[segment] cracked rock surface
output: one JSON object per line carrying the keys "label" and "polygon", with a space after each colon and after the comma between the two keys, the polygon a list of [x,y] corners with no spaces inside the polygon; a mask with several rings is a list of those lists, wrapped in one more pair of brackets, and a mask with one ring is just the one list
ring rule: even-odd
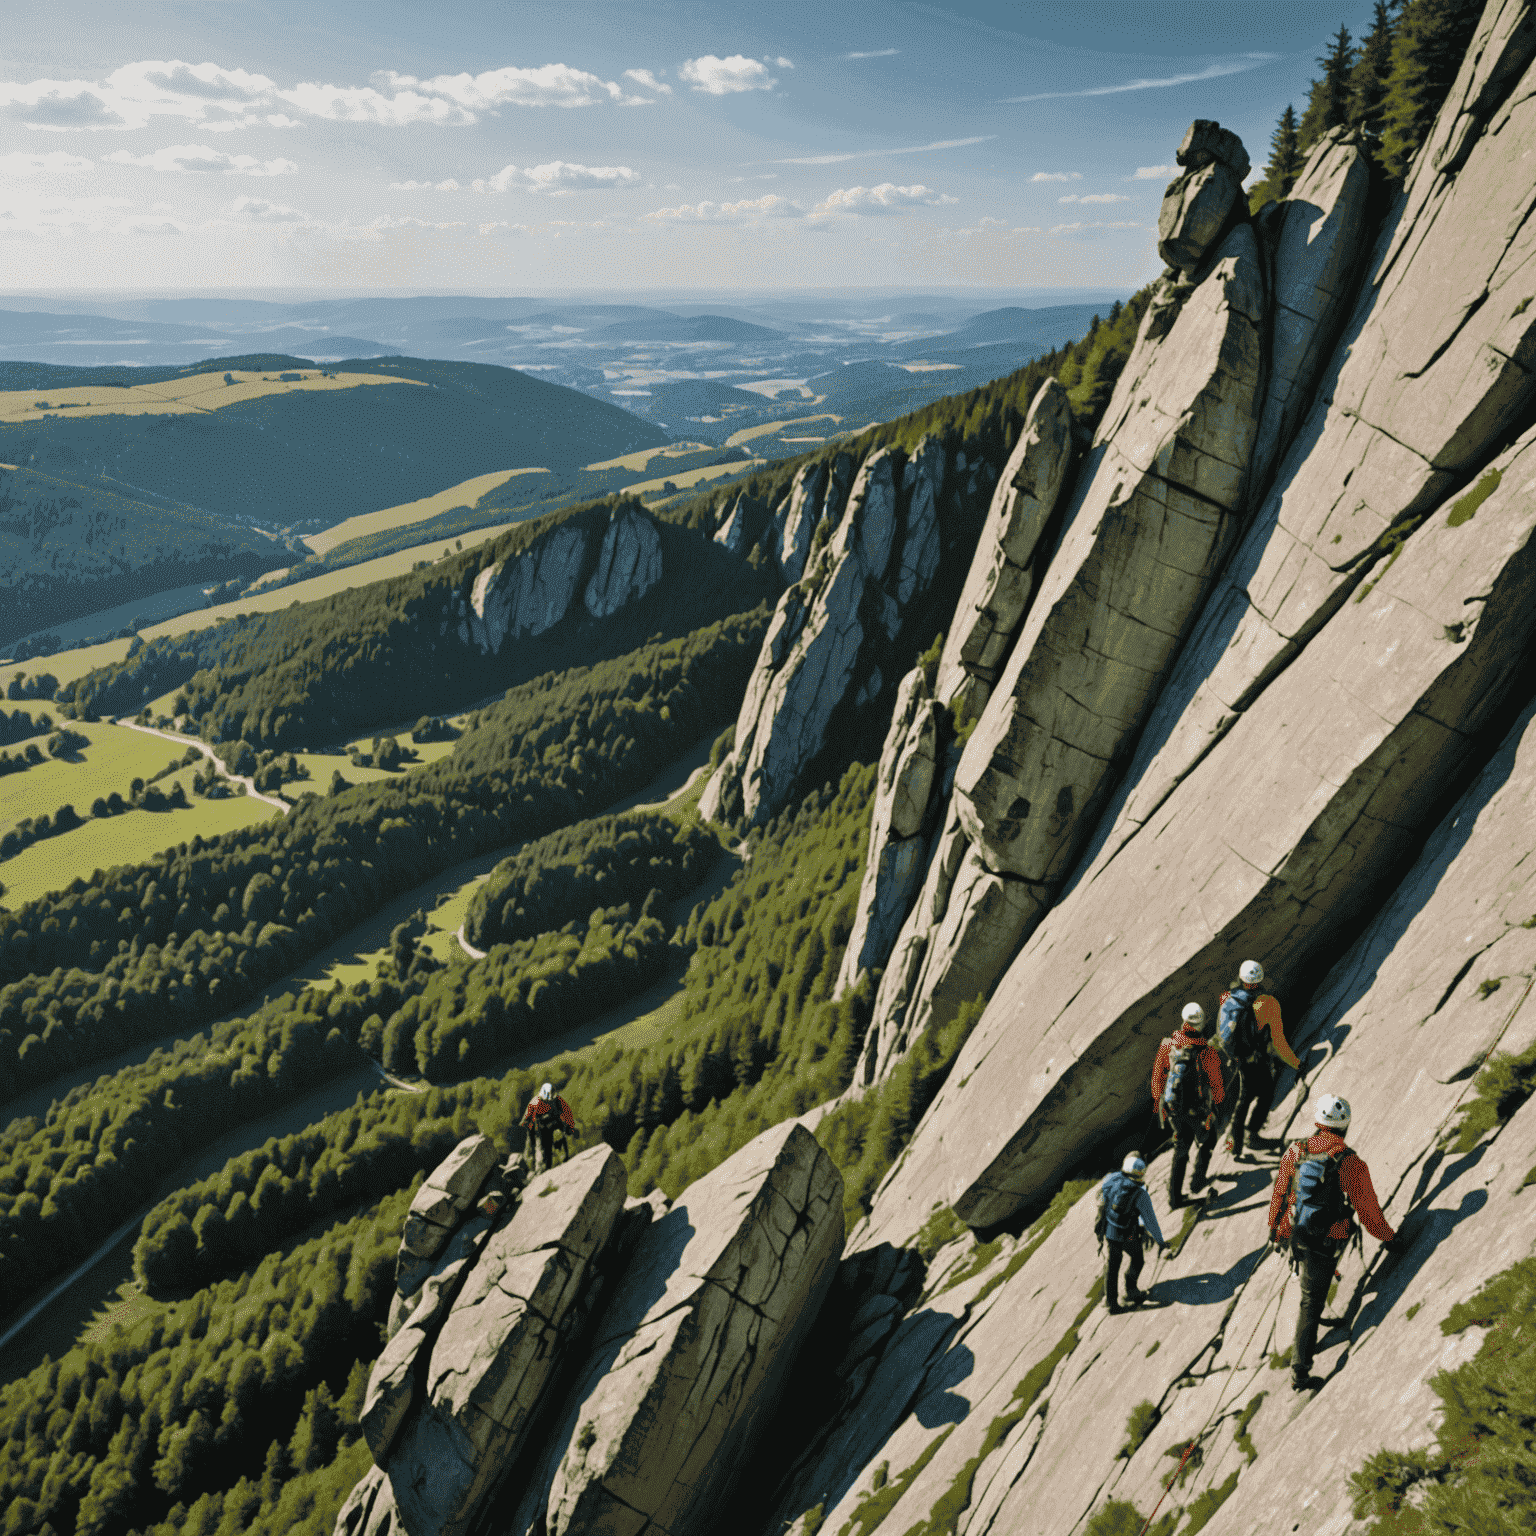
{"label": "cracked rock surface", "polygon": [[477,575],[471,594],[470,611],[460,629],[461,637],[495,654],[507,639],[540,634],[556,625],[570,609],[587,555],[587,535],[581,527],[568,522],[550,531],[519,555],[487,567]]}
{"label": "cracked rock surface", "polygon": [[[1337,925],[1362,912],[1419,835],[1424,818],[1514,690],[1529,687],[1525,657],[1536,633],[1536,504],[1523,490],[1536,472],[1535,429],[1501,460],[1502,481],[1469,521],[1453,523],[1448,506],[1426,520],[1361,601],[1348,603],[1170,798],[1151,826],[1056,905],[1014,962],[875,1207],[873,1227],[910,1230],[938,1198],[975,1226],[993,1222],[1049,1191],[1084,1139],[1109,1133],[1138,1110],[1158,1040],[1189,997],[1213,1004],[1237,954],[1262,954],[1272,975],[1305,968]],[[936,1146],[951,1123],[982,1128],[978,1135]]]}
{"label": "cracked rock surface", "polygon": [[659,534],[650,519],[630,509],[611,517],[600,549],[597,569],[585,589],[584,602],[587,611],[595,618],[606,618],[647,591],[662,578],[662,552]]}
{"label": "cracked rock surface", "polygon": [[782,514],[781,540],[777,552],[780,574],[787,583],[797,582],[804,575],[814,528],[821,514],[821,503],[827,487],[828,471],[824,460],[800,467],[792,481],[788,503]]}
{"label": "cracked rock surface", "polygon": [[506,1529],[522,1533],[542,1517],[549,1536],[703,1532],[729,1488],[739,1459],[771,1412],[785,1373],[833,1278],[842,1245],[842,1178],[810,1133],[793,1120],[767,1131],[683,1192],[671,1209],[643,1233],[622,1278],[600,1314],[591,1351]]}

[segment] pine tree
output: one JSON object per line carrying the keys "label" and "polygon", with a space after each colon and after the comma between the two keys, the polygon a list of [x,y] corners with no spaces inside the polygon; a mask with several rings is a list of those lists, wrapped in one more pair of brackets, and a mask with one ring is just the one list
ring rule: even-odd
{"label": "pine tree", "polygon": [[1299,126],[1299,144],[1303,151],[1310,149],[1330,128],[1349,122],[1351,76],[1355,60],[1355,52],[1348,28],[1341,24],[1326,54],[1316,59],[1323,69],[1322,77],[1312,82],[1308,103]]}
{"label": "pine tree", "polygon": [[1297,118],[1292,104],[1286,104],[1270,140],[1270,151],[1263,178],[1250,191],[1250,210],[1256,212],[1267,202],[1282,199],[1288,195],[1303,164],[1299,146]]}
{"label": "pine tree", "polygon": [[1394,23],[1387,0],[1375,0],[1373,24],[1362,45],[1350,79],[1349,123],[1361,130],[1372,155],[1378,154],[1382,131],[1382,117],[1388,78],[1391,70]]}
{"label": "pine tree", "polygon": [[1449,91],[1483,8],[1478,0],[1408,0],[1393,39],[1392,62],[1384,103],[1382,155],[1384,167],[1391,176],[1404,177],[1415,153],[1427,137],[1436,113]]}

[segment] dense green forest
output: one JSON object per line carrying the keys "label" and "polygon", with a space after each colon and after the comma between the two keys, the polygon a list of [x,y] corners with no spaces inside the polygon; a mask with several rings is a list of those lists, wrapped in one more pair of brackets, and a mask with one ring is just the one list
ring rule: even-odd
{"label": "dense green forest", "polygon": [[1287,197],[1313,146],[1330,130],[1341,125],[1355,130],[1373,165],[1393,181],[1403,178],[1451,87],[1484,7],[1480,0],[1375,0],[1371,28],[1358,43],[1342,24],[1318,60],[1322,73],[1311,82],[1308,100],[1299,119],[1292,103],[1285,107],[1273,134],[1263,176],[1250,191],[1250,206],[1255,212],[1268,201]]}
{"label": "dense green forest", "polygon": [[693,744],[725,723],[754,663],[767,615],[761,609],[674,641],[658,642],[614,660],[543,677],[519,687],[480,714],[449,756],[395,780],[360,786],[334,798],[304,800],[289,816],[167,850],[144,865],[113,867],[0,918],[0,1099],[170,1028],[192,1030],[228,1011],[400,892],[476,853],[543,834],[636,790]]}
{"label": "dense green forest", "polygon": [[[0,460],[73,481],[105,475],[112,488],[154,487],[157,493],[220,517],[312,532],[358,514],[410,502],[477,475],[517,466],[572,467],[667,442],[667,433],[614,405],[502,366],[383,357],[328,365],[328,372],[383,375],[414,382],[326,391],[296,391],[183,414],[79,416],[50,414],[33,421],[0,424]],[[233,365],[209,362],[178,374],[210,372]],[[148,383],[151,369],[127,381]]]}
{"label": "dense green forest", "polygon": [[653,887],[669,900],[694,887],[720,852],[720,841],[696,819],[648,810],[590,819],[552,833],[525,846],[495,868],[473,896],[464,927],[469,942],[477,948],[534,936],[582,915],[603,902],[639,900]]}

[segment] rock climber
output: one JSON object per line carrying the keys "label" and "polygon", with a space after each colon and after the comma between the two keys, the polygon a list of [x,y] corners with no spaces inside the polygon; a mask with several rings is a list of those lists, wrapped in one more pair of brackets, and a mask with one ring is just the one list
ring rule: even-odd
{"label": "rock climber", "polygon": [[1124,1159],[1121,1169],[1105,1175],[1098,1193],[1099,1214],[1096,1229],[1108,1243],[1108,1264],[1105,1285],[1105,1297],[1108,1313],[1119,1314],[1122,1310],[1118,1302],[1118,1280],[1122,1256],[1127,1260],[1125,1296],[1127,1306],[1137,1306],[1145,1297],[1137,1285],[1143,1265],[1144,1231],[1161,1247],[1166,1245],[1150,1197],[1145,1188],[1146,1164],[1137,1152],[1132,1152]]}
{"label": "rock climber", "polygon": [[1277,1059],[1299,1072],[1301,1063],[1285,1039],[1280,1003],[1273,995],[1259,991],[1265,973],[1260,962],[1246,959],[1240,966],[1238,979],[1222,994],[1218,1017],[1218,1044],[1236,1078],[1235,1103],[1226,1148],[1239,1161],[1245,1160],[1244,1148],[1245,1118],[1252,1109],[1246,1133],[1255,1150],[1264,1144],[1260,1134],[1275,1094]]}
{"label": "rock climber", "polygon": [[1217,1135],[1216,1107],[1223,1102],[1224,1090],[1219,1055],[1205,1039],[1205,1014],[1200,1004],[1191,1001],[1183,1008],[1180,1029],[1160,1043],[1152,1075],[1151,1089],[1161,1125],[1174,1131],[1175,1146],[1170,1173],[1170,1208],[1176,1210],[1188,1203],[1182,1191],[1190,1144],[1198,1142],[1198,1151],[1190,1186],[1192,1193],[1200,1193],[1207,1180],[1207,1170]]}
{"label": "rock climber", "polygon": [[554,1139],[558,1133],[563,1143],[577,1132],[573,1112],[563,1097],[555,1093],[551,1083],[545,1082],[534,1099],[530,1101],[520,1123],[530,1133],[535,1173],[548,1171],[553,1165]]}
{"label": "rock climber", "polygon": [[1311,1374],[1319,1322],[1335,1272],[1334,1264],[1354,1231],[1353,1216],[1392,1254],[1401,1250],[1401,1241],[1380,1210],[1366,1163],[1344,1141],[1352,1114],[1347,1100],[1325,1093],[1318,1102],[1314,1134],[1289,1146],[1281,1159],[1268,1211],[1271,1242],[1282,1248],[1289,1244],[1291,1261],[1301,1280],[1301,1294],[1291,1366],[1293,1389],[1301,1393],[1321,1386],[1323,1381]]}

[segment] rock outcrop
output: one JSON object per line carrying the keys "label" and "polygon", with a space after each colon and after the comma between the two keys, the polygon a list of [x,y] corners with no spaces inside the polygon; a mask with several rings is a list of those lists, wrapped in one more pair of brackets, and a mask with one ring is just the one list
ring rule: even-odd
{"label": "rock outcrop", "polygon": [[1249,156],[1237,135],[1210,120],[1195,120],[1175,156],[1184,173],[1167,187],[1160,210],[1158,253],[1167,266],[1186,273],[1196,270],[1214,247],[1242,198],[1242,182],[1249,169]]}
{"label": "rock outcrop", "polygon": [[804,574],[815,526],[822,513],[822,502],[827,489],[828,473],[826,462],[819,460],[799,468],[792,482],[789,496],[774,523],[779,533],[779,544],[776,554],[781,577],[789,584],[797,583]]}
{"label": "rock outcrop", "polygon": [[861,972],[883,967],[923,877],[930,839],[929,808],[938,775],[941,712],[930,696],[921,666],[904,676],[898,691],[896,708],[880,759],[867,857],[854,927],[849,938],[837,984],[839,992],[854,985]]}
{"label": "rock outcrop", "polygon": [[721,544],[731,554],[738,555],[745,549],[747,533],[747,515],[743,497],[739,495],[715,536],[715,541]]}
{"label": "rock outcrop", "polygon": [[508,640],[545,633],[568,615],[586,576],[582,602],[592,618],[605,619],[649,590],[662,578],[661,538],[648,515],[630,506],[611,515],[599,541],[592,519],[572,519],[546,531],[521,552],[484,568],[476,577],[469,594],[444,621],[443,630],[455,623],[460,640],[496,655]]}
{"label": "rock outcrop", "polygon": [[612,515],[602,541],[596,570],[587,585],[584,595],[585,608],[595,619],[608,617],[655,585],[662,576],[662,552],[659,534],[649,519],[629,509]]}
{"label": "rock outcrop", "polygon": [[1199,610],[1237,531],[1259,408],[1266,297],[1259,254],[1249,227],[1237,225],[1165,330],[1150,309],[1073,494],[1062,536],[1000,678],[970,738],[957,770],[952,812],[958,825],[929,869],[927,883],[875,1002],[876,1069],[885,1069],[928,1024],[944,1022],[964,1000],[988,993],[1067,876],[1112,780],[1157,696],[1161,676]]}
{"label": "rock outcrop", "polygon": [[740,1460],[767,1420],[794,1354],[832,1281],[842,1244],[841,1177],[809,1132],[792,1121],[767,1131],[696,1183],[642,1235],[620,1283],[598,1319],[595,1344],[507,1528],[520,1533],[536,1526],[552,1536],[580,1536],[600,1532],[703,1532],[730,1487]]}
{"label": "rock outcrop", "polygon": [[1067,482],[1072,460],[1072,422],[1066,390],[1054,378],[1043,385],[1031,403],[1020,437],[1003,470],[939,663],[934,695],[948,708],[975,717],[985,705],[1003,665],[1033,589],[1035,553]]}
{"label": "rock outcrop", "polygon": [[[883,653],[901,629],[906,608],[932,584],[941,555],[936,502],[943,485],[945,451],[941,442],[925,438],[905,463],[895,448],[876,449],[860,464],[833,534],[814,556],[804,578],[781,597],[737,720],[735,744],[705,790],[700,809],[706,817],[766,822],[787,803],[808,764],[824,746],[839,707],[871,703],[880,690],[869,686]],[[825,505],[831,505],[847,455],[838,455],[829,474]]]}

